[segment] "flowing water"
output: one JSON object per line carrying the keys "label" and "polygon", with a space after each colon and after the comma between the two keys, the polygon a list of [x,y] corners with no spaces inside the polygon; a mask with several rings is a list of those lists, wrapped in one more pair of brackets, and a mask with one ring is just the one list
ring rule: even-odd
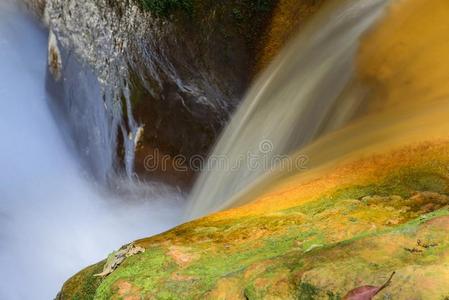
{"label": "flowing water", "polygon": [[[245,204],[284,181],[298,182],[327,172],[342,162],[426,139],[433,140],[446,139],[449,129],[449,73],[448,56],[449,6],[446,0],[413,0],[392,2],[378,0],[354,1],[335,1],[324,9],[267,71],[251,90],[210,157],[225,158],[224,166],[219,159],[203,172],[191,196],[190,216],[198,216],[215,210]],[[0,0],[0,132],[2,138],[0,162],[0,299],[52,299],[64,280],[83,267],[104,258],[110,251],[129,241],[165,230],[178,222],[182,214],[181,196],[168,187],[148,184],[144,186],[124,180],[121,196],[113,195],[92,180],[97,177],[76,154],[75,147],[77,135],[67,135],[65,117],[56,107],[51,114],[49,104],[59,102],[45,91],[47,33],[39,28],[10,2]],[[98,111],[97,118],[84,120],[86,128],[92,128],[93,132],[105,132],[95,127],[105,124],[101,109],[96,104],[97,88],[89,70],[75,63],[71,74],[82,76],[87,99],[79,108]],[[308,157],[307,172],[298,174],[298,168],[284,168],[263,163],[293,152],[288,159]],[[92,166],[104,175],[103,165],[111,165],[111,160]],[[389,13],[379,24],[373,25],[385,11]],[[98,145],[99,154],[107,144]],[[93,94],[87,93],[93,81]],[[364,111],[358,109],[363,102]]]}
{"label": "flowing water", "polygon": [[[299,38],[272,68],[250,94],[218,144],[214,154],[219,153],[234,155],[235,151],[253,150],[265,138],[285,146],[296,151],[287,158],[291,161],[304,157],[308,158],[305,170],[279,165],[258,177],[264,170],[251,173],[248,169],[240,170],[234,174],[215,169],[204,173],[193,196],[193,206],[190,212],[195,216],[214,210],[239,206],[255,200],[273,189],[286,190],[285,181],[297,186],[302,181],[326,176],[338,165],[413,144],[434,143],[447,140],[449,129],[449,75],[449,41],[446,36],[449,31],[449,6],[446,0],[407,0],[388,3],[381,1],[348,1],[342,8],[351,14],[334,16],[335,12],[343,12],[334,6],[330,12],[336,19],[326,18],[331,21],[353,19],[366,22],[366,16],[378,16],[383,9],[382,18],[359,38],[351,41],[357,51],[350,54],[354,73],[344,90],[331,90],[339,93],[336,106],[332,108],[330,118],[320,118],[301,107],[278,103],[285,99],[287,103],[294,103],[291,98],[278,96],[285,92],[293,98],[308,90],[296,76],[304,71],[298,65],[296,70],[282,81],[272,82],[270,75],[294,65],[295,53],[299,54],[313,44],[314,38],[307,37],[307,32]],[[295,135],[302,132],[301,124],[307,129],[319,122],[339,121],[326,130],[339,128],[340,112],[347,114],[349,109],[364,103],[356,113],[350,111],[346,118],[351,121],[340,129],[326,134],[307,146],[295,148],[298,142],[293,138],[283,140],[284,132],[289,133],[283,126],[283,119],[293,127],[286,127]],[[339,74],[333,73],[336,61],[330,69],[325,68],[320,70],[335,79],[322,84],[323,77],[317,79],[318,92],[324,93],[338,81],[334,76],[343,76],[349,69],[343,68]],[[313,93],[299,99],[297,104],[310,105],[308,101],[323,104],[323,110],[336,95],[332,93],[331,98],[313,98]],[[256,99],[265,99],[263,82],[272,89],[268,96],[275,96],[276,101],[268,99],[260,103]],[[321,19],[322,27],[315,27],[319,22],[312,24],[318,37],[327,22]],[[336,55],[341,47],[350,47],[344,42],[327,55]],[[345,31],[341,29],[332,36],[337,39]],[[294,124],[289,121],[291,115],[299,117]],[[285,88],[296,84],[298,90],[294,91]],[[310,60],[324,49],[317,49]],[[321,69],[320,64],[315,60],[314,65]],[[305,70],[314,75],[313,68]],[[357,26],[352,26],[346,29],[356,30]],[[271,108],[264,113],[265,106]],[[274,154],[282,153],[275,149]],[[217,195],[218,192],[228,196]],[[301,123],[304,117],[307,122]]]}
{"label": "flowing water", "polygon": [[339,128],[352,118],[365,92],[352,84],[354,59],[359,43],[359,38],[381,15],[388,1],[383,0],[352,1],[336,1],[323,10],[314,20],[280,56],[251,89],[220,139],[196,184],[190,197],[188,212],[189,217],[196,217],[228,207],[232,201],[233,196],[255,181],[258,177],[274,168],[288,154],[313,140],[322,134]]}
{"label": "flowing water", "polygon": [[[103,259],[111,251],[130,241],[163,231],[173,226],[179,221],[182,208],[181,195],[167,187],[124,182],[126,189],[119,198],[95,183],[90,172],[80,167],[82,163],[72,146],[74,142],[64,129],[65,123],[56,121],[48,105],[61,99],[51,99],[45,88],[47,45],[47,33],[17,8],[13,2],[0,0],[0,135],[2,139],[0,149],[0,299],[17,300],[53,299],[65,280],[85,266]],[[83,121],[94,131],[98,125],[92,119]],[[95,101],[83,103],[88,110]]]}

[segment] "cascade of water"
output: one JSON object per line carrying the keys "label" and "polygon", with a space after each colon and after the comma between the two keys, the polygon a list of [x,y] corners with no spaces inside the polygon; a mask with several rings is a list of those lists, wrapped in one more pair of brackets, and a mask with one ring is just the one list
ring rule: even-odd
{"label": "cascade of water", "polygon": [[[84,61],[74,49],[71,39],[62,37],[58,38],[51,32],[51,36],[60,56],[61,66],[61,78],[49,79],[46,84],[58,100],[56,104],[58,108],[56,115],[64,114],[70,129],[69,131],[84,162],[99,182],[106,183],[116,176],[121,170],[117,160],[118,145],[122,146],[124,151],[123,161],[126,174],[129,178],[133,177],[134,152],[139,124],[134,120],[131,107],[130,94],[128,84],[124,79],[126,75],[123,59],[110,59],[107,71],[94,69]],[[123,137],[120,145],[117,136]]]}
{"label": "cascade of water", "polygon": [[226,160],[227,164],[223,167],[216,164],[204,170],[198,180],[190,197],[189,217],[197,217],[227,206],[232,197],[270,168],[270,162],[276,163],[280,155],[284,155],[311,141],[322,133],[343,126],[352,116],[353,112],[350,108],[357,107],[355,100],[359,99],[353,89],[347,93],[342,92],[350,86],[355,54],[357,49],[360,36],[370,27],[381,14],[388,1],[384,0],[372,0],[358,1],[350,0],[331,4],[318,15],[315,19],[279,57],[251,89],[211,154],[212,161],[218,157]]}
{"label": "cascade of water", "polygon": [[[0,4],[0,133],[2,140],[0,147],[0,299],[16,300],[39,299],[53,299],[65,280],[81,268],[105,257],[109,252],[134,239],[161,232],[175,225],[179,221],[182,199],[177,192],[160,184],[142,186],[128,181],[122,185],[126,187],[118,197],[96,186],[80,166],[80,161],[62,134],[66,130],[59,130],[67,124],[59,120],[55,122],[48,106],[49,102],[54,103],[61,99],[50,99],[45,87],[47,48],[47,34],[34,23],[14,5],[14,1],[2,0]],[[93,81],[75,65],[69,66],[75,75],[80,74],[79,86],[72,85],[66,92],[80,93],[76,99],[84,102],[73,104],[80,125],[90,127],[95,120],[86,118],[82,108],[91,110],[88,114],[104,121],[104,109],[95,106],[92,97],[100,96],[100,91]],[[95,148],[99,157],[109,160],[111,150],[105,141],[101,140]],[[97,126],[107,126],[100,122]]]}

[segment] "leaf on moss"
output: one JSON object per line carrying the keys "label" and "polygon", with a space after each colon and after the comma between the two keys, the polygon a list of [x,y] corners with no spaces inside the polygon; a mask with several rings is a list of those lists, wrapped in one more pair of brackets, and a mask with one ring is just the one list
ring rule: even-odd
{"label": "leaf on moss", "polygon": [[388,280],[381,286],[380,287],[372,286],[369,285],[356,288],[348,292],[344,298],[342,299],[347,300],[371,300],[375,296],[381,291],[390,285],[392,279],[395,274],[395,272],[393,272],[390,276]]}
{"label": "leaf on moss", "polygon": [[126,258],[133,256],[137,254],[145,252],[145,249],[139,246],[137,246],[132,243],[130,244],[125,246],[121,248],[121,249],[110,254],[105,264],[102,272],[98,274],[94,274],[93,276],[98,277],[105,277],[112,273]]}

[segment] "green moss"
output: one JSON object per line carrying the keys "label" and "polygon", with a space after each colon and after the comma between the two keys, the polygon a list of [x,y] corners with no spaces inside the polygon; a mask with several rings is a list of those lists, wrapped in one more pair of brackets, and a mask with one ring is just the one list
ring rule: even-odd
{"label": "green moss", "polygon": [[341,300],[342,298],[338,293],[336,294],[333,292],[329,291],[327,292],[328,300]]}
{"label": "green moss", "polygon": [[98,274],[102,271],[105,260],[99,263],[89,267],[78,273],[65,283],[57,299],[90,300],[94,298],[97,288],[101,283],[102,279],[99,277],[95,277],[94,274]]}
{"label": "green moss", "polygon": [[319,288],[311,284],[307,283],[300,283],[299,287],[298,288],[298,292],[297,299],[300,300],[310,300],[321,299],[336,300],[340,300],[341,296],[337,293],[337,294],[331,291],[323,291]]}
{"label": "green moss", "polygon": [[[162,248],[154,247],[146,250],[143,254],[133,256],[127,259],[111,274],[103,281],[96,291],[95,299],[110,299],[114,293],[112,288],[119,279],[123,279],[131,282],[142,290],[142,292],[156,290],[159,286],[157,280],[159,276],[164,275],[176,269],[175,265],[165,254]],[[151,273],[151,277],[147,275]]]}
{"label": "green moss", "polygon": [[181,11],[186,13],[190,15],[193,13],[193,0],[141,0],[142,2],[143,8],[156,14],[157,15],[166,17],[176,11]]}
{"label": "green moss", "polygon": [[340,201],[348,199],[360,199],[367,196],[388,196],[395,195],[403,197],[410,197],[414,192],[421,191],[428,191],[445,194],[449,191],[449,182],[445,170],[440,170],[439,168],[431,169],[429,167],[423,166],[424,167],[404,168],[396,171],[385,178],[381,179],[377,182],[364,185],[353,185],[346,187],[340,188],[318,198],[314,201],[308,204],[283,210],[284,214],[290,214],[300,212],[309,215],[315,215],[325,211],[333,207]]}
{"label": "green moss", "polygon": [[317,299],[315,298],[319,295],[320,289],[319,289],[312,285],[307,283],[301,283],[299,286],[298,296],[298,300],[310,300]]}
{"label": "green moss", "polygon": [[[394,241],[396,236],[413,241],[421,225],[435,218],[449,215],[446,208],[423,214],[418,204],[415,208],[409,197],[416,191],[430,191],[442,194],[449,191],[445,171],[438,168],[416,167],[398,170],[384,178],[378,178],[376,182],[343,187],[319,196],[313,201],[287,210],[275,211],[269,214],[214,221],[205,219],[186,224],[160,236],[151,239],[146,253],[129,258],[116,270],[102,282],[87,277],[93,272],[85,272],[82,277],[84,294],[75,291],[72,295],[86,295],[88,300],[95,293],[95,299],[110,299],[116,292],[115,285],[120,279],[129,282],[139,290],[143,297],[151,295],[158,299],[198,299],[217,287],[217,283],[224,278],[238,278],[243,292],[250,299],[259,299],[262,293],[276,293],[276,281],[280,276],[289,286],[295,286],[298,299],[339,299],[345,290],[321,289],[310,282],[302,281],[300,274],[314,268],[338,264],[342,266],[339,274],[349,271],[360,274],[390,271],[407,263],[413,263],[416,258],[404,251],[388,262],[368,261],[350,253],[357,253],[362,249],[376,248],[375,240],[382,242],[384,237]],[[185,266],[179,267],[168,252],[173,245],[182,246],[195,254],[195,258]],[[434,265],[441,257],[445,247],[436,247],[426,251],[426,256],[418,257],[421,265]],[[398,222],[387,226],[381,220],[397,217]],[[259,264],[263,266],[262,270],[247,274],[248,270]],[[264,285],[257,284],[256,279],[263,279]],[[401,210],[405,206],[411,206],[409,211]],[[362,201],[367,196],[372,196],[372,200]],[[377,225],[372,230],[372,223]],[[395,198],[391,195],[401,195]]]}
{"label": "green moss", "polygon": [[[432,219],[449,214],[447,210],[440,210],[423,216],[396,228],[391,228],[370,233],[364,232],[342,242],[326,244],[322,247],[316,248],[305,256],[300,248],[295,250],[294,243],[295,239],[315,237],[318,233],[314,230],[294,236],[283,235],[267,238],[263,244],[251,243],[244,243],[228,252],[222,250],[210,251],[214,244],[208,244],[209,252],[202,254],[201,259],[194,261],[188,268],[181,269],[173,262],[162,247],[152,247],[143,254],[134,256],[128,259],[113,273],[104,280],[96,291],[95,299],[109,299],[115,294],[114,285],[118,280],[126,280],[139,288],[143,295],[151,294],[157,295],[157,299],[196,299],[201,297],[204,293],[213,289],[219,279],[229,276],[241,276],[251,264],[270,260],[274,260],[271,264],[267,262],[267,268],[262,272],[265,278],[278,276],[277,270],[285,268],[292,270],[301,270],[313,261],[325,264],[326,261],[321,262],[320,256],[331,257],[334,250],[343,249],[343,253],[347,253],[344,247],[351,247],[356,242],[368,238],[373,238],[390,234],[407,234],[415,233],[419,226]],[[321,291],[309,283],[301,283],[298,288],[298,299],[317,299],[317,295],[325,295],[329,299],[340,299],[339,293]],[[256,275],[248,279],[244,293],[250,299],[259,299],[255,296],[261,294],[254,286],[253,281],[261,275]],[[438,258],[440,253],[435,250],[431,249],[426,257],[422,259],[421,263],[434,263]],[[192,276],[193,280],[179,281],[169,279],[174,272],[186,276]],[[80,299],[91,299],[92,292],[88,292],[88,297]],[[90,280],[85,273],[86,284]],[[203,253],[198,248],[198,253]],[[94,284],[92,290],[96,289]]]}
{"label": "green moss", "polygon": [[[140,0],[142,5],[145,10],[150,11],[160,16],[166,17],[178,11],[191,16],[195,13],[197,8],[208,1],[202,0]],[[237,20],[242,20],[245,14],[243,10],[253,13],[265,13],[271,10],[276,2],[275,0],[244,0],[242,1],[233,1],[228,4],[230,6],[230,10],[236,17]]]}
{"label": "green moss", "polygon": [[236,21],[241,22],[241,21],[245,19],[244,18],[242,11],[238,8],[233,8],[232,11],[233,16]]}

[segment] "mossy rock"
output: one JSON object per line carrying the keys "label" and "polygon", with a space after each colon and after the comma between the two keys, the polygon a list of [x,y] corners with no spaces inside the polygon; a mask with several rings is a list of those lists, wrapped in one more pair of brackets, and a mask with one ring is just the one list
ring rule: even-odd
{"label": "mossy rock", "polygon": [[[352,289],[366,285],[380,285],[396,270],[391,285],[379,294],[379,299],[408,299],[413,296],[419,299],[440,299],[449,294],[448,250],[449,238],[446,233],[449,228],[449,188],[446,150],[448,142],[408,147],[383,155],[383,163],[379,164],[380,156],[372,160],[372,167],[359,170],[357,178],[343,184],[354,170],[349,165],[341,166],[325,176],[297,184],[296,189],[287,191],[282,184],[253,203],[185,224],[163,234],[134,243],[147,249],[144,253],[130,257],[111,274],[102,280],[93,279],[92,268],[101,269],[104,262],[83,271],[68,281],[62,290],[60,299],[73,299],[81,294],[83,299],[341,299]],[[274,207],[269,202],[277,200],[287,200]],[[339,179],[331,185],[325,183],[330,177]],[[352,165],[363,165],[360,160]]]}

